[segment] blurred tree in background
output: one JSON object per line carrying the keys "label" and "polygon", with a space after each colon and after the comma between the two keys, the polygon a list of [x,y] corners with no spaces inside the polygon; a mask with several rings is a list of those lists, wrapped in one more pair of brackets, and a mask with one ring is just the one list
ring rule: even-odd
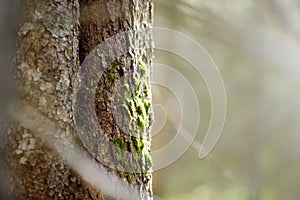
{"label": "blurred tree in background", "polygon": [[[192,147],[183,157],[171,166],[154,173],[154,192],[160,195],[163,199],[224,200],[228,199],[271,200],[289,199],[294,200],[299,199],[300,174],[299,169],[299,125],[298,120],[300,111],[298,104],[300,97],[296,89],[299,84],[300,48],[300,28],[300,6],[299,1],[287,0],[268,0],[264,1],[254,0],[239,1],[235,0],[179,0],[170,2],[163,0],[155,2],[155,26],[178,30],[190,36],[199,42],[209,53],[218,66],[224,81],[228,100],[226,121],[221,138],[211,155],[203,160],[197,160],[197,150]],[[201,114],[199,133],[196,140],[202,141],[210,119],[210,98],[203,80],[192,71],[192,66],[176,56],[165,52],[155,51],[155,63],[163,63],[172,67],[182,73],[196,89]],[[168,128],[166,125],[162,132],[153,138],[153,150],[162,146],[161,135],[170,135],[163,143],[167,143],[173,137],[174,127]],[[159,98],[154,91],[153,96],[154,100]],[[170,39],[170,43],[177,42]]]}

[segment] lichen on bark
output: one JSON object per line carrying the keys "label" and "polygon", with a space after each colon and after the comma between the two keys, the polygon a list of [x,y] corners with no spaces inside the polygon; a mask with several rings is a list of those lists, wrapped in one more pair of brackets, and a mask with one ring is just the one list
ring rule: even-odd
{"label": "lichen on bark", "polygon": [[[16,79],[20,98],[22,105],[28,105],[36,109],[50,120],[54,122],[64,132],[50,132],[46,134],[59,138],[65,137],[74,140],[74,136],[70,130],[73,128],[72,121],[72,82],[78,66],[78,45],[79,5],[77,0],[50,0],[46,1],[24,0],[22,4],[22,21],[18,32],[16,53],[14,63],[17,67]],[[99,199],[100,195],[94,190],[75,172],[70,167],[55,151],[31,130],[17,122],[12,122],[7,129],[5,152],[5,160],[6,168],[10,175],[8,191],[12,199]],[[18,115],[17,109],[15,114]]]}
{"label": "lichen on bark", "polygon": [[[85,62],[87,57],[90,60],[96,60],[91,53],[103,43],[109,43],[107,52],[111,51],[112,53],[124,51],[119,49],[127,49],[120,55],[102,55],[102,60],[106,60],[107,67],[99,66],[103,71],[96,88],[94,101],[98,121],[104,134],[105,139],[100,140],[96,137],[90,136],[86,141],[98,141],[96,146],[86,146],[94,157],[100,162],[110,171],[131,184],[138,187],[140,192],[140,199],[152,199],[152,195],[151,180],[152,182],[151,170],[152,162],[150,154],[150,128],[152,119],[150,83],[149,82],[152,60],[152,36],[151,34],[153,1],[149,0],[138,1],[138,0],[115,1],[111,0],[104,1],[94,0],[81,0],[81,17],[80,22],[81,26],[80,57],[81,63]],[[124,36],[124,40],[114,37],[117,35]],[[110,39],[116,42],[112,44],[106,41]],[[88,65],[82,67],[91,67],[90,61]],[[104,62],[94,62],[96,65]]]}
{"label": "lichen on bark", "polygon": [[[14,61],[17,68],[16,76],[21,105],[33,107],[39,113],[55,124],[60,131],[39,130],[36,132],[44,132],[57,140],[67,140],[79,145],[85,156],[96,160],[110,172],[139,191],[139,199],[152,199],[151,177],[150,135],[151,117],[151,97],[149,80],[152,58],[152,37],[151,33],[153,0],[126,0],[122,1],[108,0],[80,0],[80,9],[78,0],[49,0],[45,1],[23,0],[22,21],[18,34],[16,55]],[[52,146],[36,134],[34,130],[16,121],[8,125],[5,149],[5,159],[6,167],[10,173],[9,187],[8,192],[16,199],[113,199],[109,195],[105,195],[84,181],[84,177],[80,177]],[[123,32],[127,32],[126,45],[120,40],[116,40],[109,48],[117,50],[125,45],[128,51],[116,59],[103,71],[103,75],[99,78],[93,99],[94,104],[93,108],[97,115],[97,122],[101,125],[104,134],[97,141],[92,138],[96,135],[86,135],[94,152],[89,151],[77,133],[74,114],[74,95],[77,82],[77,72],[82,69],[79,66],[90,52],[107,39]],[[82,113],[82,117],[89,116],[88,112]],[[45,123],[41,117],[39,123]],[[79,12],[80,16],[80,32],[79,29]],[[88,122],[82,126],[89,126]]]}

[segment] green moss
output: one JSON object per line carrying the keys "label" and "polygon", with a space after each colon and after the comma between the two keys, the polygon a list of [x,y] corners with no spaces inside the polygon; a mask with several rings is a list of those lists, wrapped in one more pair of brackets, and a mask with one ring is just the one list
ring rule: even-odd
{"label": "green moss", "polygon": [[73,48],[72,47],[68,47],[66,50],[68,54],[72,54],[73,50]]}
{"label": "green moss", "polygon": [[149,115],[151,109],[151,105],[150,101],[146,100],[144,102],[144,107],[147,115]]}
{"label": "green moss", "polygon": [[135,178],[133,174],[128,172],[125,172],[124,175],[130,184],[131,183],[135,181]]}
{"label": "green moss", "polygon": [[97,40],[100,44],[102,42],[102,38],[100,34],[97,34],[96,38],[96,42]]}
{"label": "green moss", "polygon": [[136,116],[134,101],[133,99],[130,99],[128,103],[128,109],[130,113],[130,114],[134,119]]}
{"label": "green moss", "polygon": [[110,83],[112,84],[116,83],[116,82],[118,78],[118,74],[116,69],[117,65],[118,64],[113,64],[108,70],[107,78]]}
{"label": "green moss", "polygon": [[145,181],[147,180],[147,173],[137,173],[138,176],[140,180]]}
{"label": "green moss", "polygon": [[123,149],[121,150],[125,149],[125,144],[123,140],[119,138],[117,138],[112,141],[113,143],[118,149]]}
{"label": "green moss", "polygon": [[146,116],[146,111],[144,105],[144,101],[140,98],[136,97],[138,98],[135,98],[136,106],[139,111],[138,113],[140,117],[141,116],[144,121]]}
{"label": "green moss", "polygon": [[139,127],[144,127],[145,125],[143,118],[142,120],[141,117],[138,117],[136,120],[136,125],[141,126]]}
{"label": "green moss", "polygon": [[135,80],[138,82],[134,92],[135,97],[136,96],[140,96],[141,92],[141,86],[140,88],[141,82],[141,80]]}
{"label": "green moss", "polygon": [[138,65],[140,68],[141,69],[145,71],[147,68],[146,62],[145,64],[141,59],[140,59],[138,63]]}
{"label": "green moss", "polygon": [[[143,160],[146,164],[147,168],[150,168],[152,165],[152,161],[146,145],[147,141],[142,139],[147,133],[147,126],[149,123],[149,117],[151,106],[151,102],[148,96],[149,89],[147,79],[145,72],[148,66],[142,61],[138,62],[139,69],[133,74],[134,78],[133,83],[129,82],[125,82],[122,87],[123,91],[131,96],[120,96],[120,99],[116,99],[114,100],[120,104],[117,105],[121,105],[121,110],[122,116],[128,117],[128,120],[125,120],[126,124],[131,135],[131,142],[127,144],[124,139],[120,137],[113,139],[113,143],[118,150],[116,152],[116,158],[123,163],[128,169],[133,170],[140,170],[136,164],[128,162],[124,156],[124,152],[119,150],[128,150],[126,145],[130,145],[130,150],[134,153],[134,157],[138,160]],[[112,87],[119,78],[118,67],[118,63],[114,62],[107,70],[107,80]],[[130,174],[126,174],[126,178],[130,181],[136,179]],[[134,89],[131,84],[135,84],[136,86]],[[107,62],[110,62],[109,57],[107,57]]]}
{"label": "green moss", "polygon": [[145,86],[144,93],[145,97],[149,97],[149,90],[150,90],[148,86],[147,87],[147,83]]}
{"label": "green moss", "polygon": [[137,105],[137,112],[140,116],[141,115],[143,114],[143,107],[141,105]]}
{"label": "green moss", "polygon": [[108,77],[108,79],[111,83],[115,83],[117,81],[117,77],[113,74],[108,74],[107,79]]}
{"label": "green moss", "polygon": [[137,154],[138,153],[142,153],[144,148],[144,142],[141,138],[135,137],[134,136],[133,142],[134,146],[135,146]]}

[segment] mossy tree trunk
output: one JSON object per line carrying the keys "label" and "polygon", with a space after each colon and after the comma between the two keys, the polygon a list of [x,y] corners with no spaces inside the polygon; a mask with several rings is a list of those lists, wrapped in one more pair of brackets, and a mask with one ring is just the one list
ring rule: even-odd
{"label": "mossy tree trunk", "polygon": [[[86,157],[95,161],[116,177],[137,189],[138,193],[138,199],[152,199],[151,176],[150,139],[151,111],[151,98],[149,82],[149,74],[152,56],[152,37],[151,32],[153,1],[149,0],[126,0],[122,1],[110,0],[52,0],[44,1],[24,0],[22,7],[22,20],[17,38],[17,48],[14,62],[17,67],[16,75],[19,94],[22,107],[30,107],[43,116],[36,124],[42,124],[49,120],[61,131],[45,133],[54,138],[70,141],[78,145]],[[14,121],[7,128],[5,151],[5,158],[6,168],[9,172],[8,191],[11,198],[18,199],[114,199],[112,194],[106,194],[91,184],[59,154],[64,150],[58,150],[37,134],[27,125],[18,121]],[[109,47],[111,51],[116,51],[120,48],[128,51],[114,60],[102,72],[95,90],[94,107],[98,122],[103,131],[97,140],[90,135],[84,135],[88,142],[80,140],[80,136],[76,129],[74,109],[75,89],[78,82],[76,74],[81,70],[80,66],[91,52],[100,44],[120,33],[126,33],[126,41],[117,40]],[[81,115],[88,118],[89,112]]]}

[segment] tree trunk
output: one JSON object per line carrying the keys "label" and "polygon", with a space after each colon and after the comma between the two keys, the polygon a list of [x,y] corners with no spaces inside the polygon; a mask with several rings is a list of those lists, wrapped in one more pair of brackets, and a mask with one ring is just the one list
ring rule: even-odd
{"label": "tree trunk", "polygon": [[[70,154],[74,153],[77,145],[82,159],[77,161],[79,163],[89,159],[104,168],[106,172],[114,177],[118,177],[118,181],[128,184],[130,188],[137,191],[136,199],[152,199],[151,177],[150,139],[151,111],[151,99],[149,81],[149,74],[152,57],[152,37],[150,29],[152,24],[152,0],[127,0],[123,1],[109,0],[80,0],[80,7],[78,0],[50,0],[44,1],[24,0],[22,8],[22,22],[18,34],[16,55],[14,61],[17,67],[16,75],[18,83],[18,89],[21,100],[21,119],[10,124],[7,129],[5,151],[5,163],[10,175],[8,182],[8,192],[13,199],[115,199],[121,197],[105,190],[93,183],[91,176],[85,177],[82,169],[70,159]],[[81,93],[80,86],[85,83],[79,80],[81,71],[89,72],[90,67],[96,67],[99,71],[93,98],[94,107],[86,107],[77,100],[78,96],[83,97],[86,93]],[[93,134],[80,131],[81,126],[89,130],[93,124],[89,120],[93,112],[96,113],[97,125],[101,126],[101,132]],[[118,192],[118,184],[114,184],[103,179],[104,185],[109,184],[114,191]],[[120,55],[108,57],[105,53],[123,51]],[[99,49],[102,42],[110,45],[107,50]],[[120,34],[125,40],[120,40],[113,37]],[[107,62],[93,62],[104,59],[114,59]],[[95,49],[103,54],[92,54]],[[107,42],[111,36],[114,42]]]}

